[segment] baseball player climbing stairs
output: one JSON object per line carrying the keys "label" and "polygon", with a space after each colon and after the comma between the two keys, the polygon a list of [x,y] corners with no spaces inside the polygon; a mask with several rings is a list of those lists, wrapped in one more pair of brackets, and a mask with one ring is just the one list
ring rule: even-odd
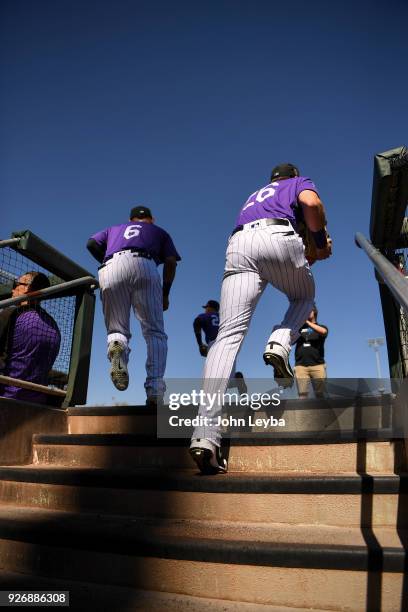
{"label": "baseball player climbing stairs", "polygon": [[0,582],[2,589],[70,591],[71,609],[228,611],[285,610],[402,610],[405,529],[407,516],[405,461],[399,444],[379,439],[336,442],[329,438],[313,441],[305,436],[307,413],[318,408],[310,402],[310,410],[294,408],[294,435],[289,439],[262,441],[232,440],[229,450],[229,473],[215,477],[199,476],[187,451],[188,441],[156,439],[156,409],[143,406],[70,408],[67,431],[58,434],[33,436],[33,462],[29,465],[0,467],[1,504],[0,509]]}

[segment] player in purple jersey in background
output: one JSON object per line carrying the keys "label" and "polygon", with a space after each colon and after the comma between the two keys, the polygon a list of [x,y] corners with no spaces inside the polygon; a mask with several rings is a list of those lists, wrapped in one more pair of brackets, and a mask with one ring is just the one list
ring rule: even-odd
{"label": "player in purple jersey in background", "polygon": [[[289,301],[289,306],[281,322],[274,326],[263,354],[265,363],[273,366],[275,378],[288,386],[293,384],[293,373],[289,364],[289,351],[299,336],[299,328],[303,325],[313,306],[315,289],[313,276],[305,256],[305,248],[302,240],[296,231],[296,217],[302,216],[313,237],[316,247],[317,259],[325,259],[332,253],[327,240],[324,208],[313,182],[308,178],[300,176],[299,170],[293,164],[281,164],[272,169],[270,183],[256,191],[247,199],[238,216],[235,228],[229,239],[221,295],[219,332],[206,360],[203,385],[204,397],[223,396],[236,358],[248,329],[256,305],[268,283],[286,295]],[[220,454],[221,429],[217,424],[222,408],[220,402],[212,405],[200,404],[199,415],[204,424],[195,428],[190,449],[191,455],[202,472],[212,474],[227,471],[227,461]]]}
{"label": "player in purple jersey in background", "polygon": [[[102,264],[99,269],[99,279],[102,303],[107,331],[108,357],[111,362],[110,374],[113,383],[118,390],[126,390],[129,382],[128,365],[130,332],[129,321],[131,307],[140,323],[147,347],[146,376],[145,388],[148,405],[155,405],[161,401],[165,390],[164,377],[167,354],[167,336],[164,331],[163,311],[169,308],[169,292],[175,276],[177,262],[181,259],[170,236],[166,231],[155,225],[151,212],[147,207],[138,206],[131,209],[129,222],[110,227],[95,234],[88,240],[87,247],[93,256]],[[162,285],[157,268],[158,264],[164,264]]]}
{"label": "player in purple jersey in background", "polygon": [[[219,325],[219,303],[214,300],[208,300],[207,304],[203,306],[205,312],[198,315],[193,322],[194,333],[198,344],[200,353],[203,357],[207,357],[208,350],[215,340],[218,333]],[[202,341],[202,332],[204,334],[206,345]]]}
{"label": "player in purple jersey in background", "polygon": [[[18,307],[12,307],[3,311],[0,316],[0,331],[1,374],[8,377],[43,385],[48,385],[48,377],[59,351],[61,339],[61,335],[55,320],[35,301],[22,302]],[[15,281],[11,297],[18,297],[27,293],[40,290],[49,286],[49,280],[43,273],[35,272],[28,272]],[[3,397],[38,403],[47,403],[47,394],[22,388],[15,385],[0,385],[0,393]]]}

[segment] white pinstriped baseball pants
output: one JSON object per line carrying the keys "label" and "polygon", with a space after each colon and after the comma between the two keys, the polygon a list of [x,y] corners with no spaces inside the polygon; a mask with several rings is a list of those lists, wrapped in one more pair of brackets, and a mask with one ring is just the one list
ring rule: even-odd
{"label": "white pinstriped baseball pants", "polygon": [[[230,238],[227,249],[225,271],[222,286],[220,308],[220,326],[216,340],[208,354],[204,369],[203,391],[211,394],[224,393],[235,361],[248,328],[257,303],[268,283],[285,294],[289,300],[289,306],[281,323],[274,326],[268,342],[278,342],[290,351],[291,346],[299,336],[299,329],[309,315],[314,303],[315,287],[312,273],[304,255],[304,246],[301,239],[291,226],[281,225],[266,225],[263,219],[258,224],[247,224],[242,231],[236,233]],[[220,429],[214,426],[208,427],[197,427],[194,431],[193,438],[206,438],[220,446]],[[216,421],[222,407],[217,402],[210,411],[204,404],[199,407],[199,415]]]}
{"label": "white pinstriped baseball pants", "polygon": [[[234,379],[236,371],[236,361],[234,361],[230,376],[230,379]],[[215,340],[211,340],[213,341],[208,342],[207,346],[209,350],[213,345],[215,342]]]}
{"label": "white pinstriped baseball pants", "polygon": [[140,323],[147,348],[146,375],[145,389],[147,396],[160,395],[165,392],[164,376],[167,354],[167,336],[164,331],[162,286],[156,264],[153,260],[140,257],[130,251],[121,251],[113,256],[99,271],[100,292],[107,332],[108,346],[111,341],[117,340],[125,346],[125,359],[127,360],[130,352],[129,341],[131,337],[130,328],[130,313],[131,307]]}

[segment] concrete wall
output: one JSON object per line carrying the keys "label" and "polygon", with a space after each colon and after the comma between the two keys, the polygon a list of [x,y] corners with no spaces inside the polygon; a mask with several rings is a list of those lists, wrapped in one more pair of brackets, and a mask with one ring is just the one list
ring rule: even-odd
{"label": "concrete wall", "polygon": [[46,406],[4,398],[0,398],[0,465],[12,465],[29,464],[32,460],[32,437],[34,433],[67,433],[68,429],[67,422],[67,411]]}

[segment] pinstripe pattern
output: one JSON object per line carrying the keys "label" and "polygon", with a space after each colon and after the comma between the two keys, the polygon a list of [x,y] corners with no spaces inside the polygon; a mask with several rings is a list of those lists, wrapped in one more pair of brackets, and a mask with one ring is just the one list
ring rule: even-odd
{"label": "pinstripe pattern", "polygon": [[[275,225],[264,226],[260,222],[259,227],[252,229],[245,226],[243,231],[236,233],[230,238],[227,249],[225,270],[220,303],[220,325],[218,334],[205,362],[203,389],[205,393],[224,393],[235,361],[249,326],[252,315],[265,288],[268,283],[288,296],[289,306],[281,323],[274,326],[267,343],[274,341],[283,345],[288,351],[299,336],[298,330],[307,318],[313,306],[315,289],[313,276],[304,255],[304,246],[301,239],[293,230],[291,226]],[[220,445],[220,434],[216,427],[197,427],[192,438],[205,438]],[[216,419],[221,409],[215,405],[211,412],[201,405],[198,414]]]}
{"label": "pinstripe pattern", "polygon": [[[232,371],[231,369],[230,379],[232,379],[235,377],[236,369],[236,359],[233,364]],[[213,345],[215,342],[215,340],[213,340],[209,342],[207,346],[209,350]]]}
{"label": "pinstripe pattern", "polygon": [[129,251],[122,251],[114,255],[99,271],[100,292],[108,336],[107,337],[108,344],[112,341],[117,340],[125,346],[125,358],[127,362],[130,351],[129,342],[131,337],[130,328],[130,312],[131,307],[140,323],[147,348],[146,372],[147,374],[145,386],[147,396],[163,394],[165,389],[163,378],[166,364],[167,352],[167,336],[164,331],[162,287],[156,264],[153,260],[140,257]]}

